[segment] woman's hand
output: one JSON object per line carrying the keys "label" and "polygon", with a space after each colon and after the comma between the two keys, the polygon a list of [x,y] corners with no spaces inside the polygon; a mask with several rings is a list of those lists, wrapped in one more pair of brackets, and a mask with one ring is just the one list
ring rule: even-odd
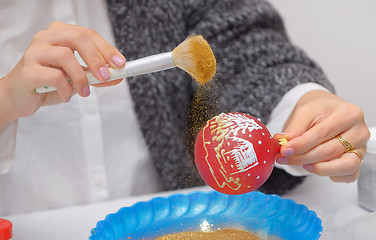
{"label": "woman's hand", "polygon": [[[83,97],[89,96],[90,92],[86,75],[82,67],[76,58],[74,51],[77,51],[86,64],[88,68],[96,78],[102,81],[107,81],[110,77],[110,73],[108,70],[108,66],[116,68],[122,67],[125,63],[125,58],[118,50],[103,39],[98,33],[93,30],[78,26],[55,22],[50,25],[47,29],[39,32],[35,35],[20,61],[10,73],[0,80],[0,90],[2,102],[0,106],[2,113],[13,119],[31,115],[41,106],[55,104],[62,102],[68,102],[73,94],[77,93]],[[40,94],[35,91],[35,88],[49,86],[55,87],[57,91]],[[113,85],[121,81],[112,81],[101,85]]]}
{"label": "woman's hand", "polygon": [[355,152],[346,152],[345,146],[338,140],[336,136],[341,136],[352,144],[353,148],[358,149],[364,156],[366,152],[366,145],[370,135],[369,131],[364,121],[363,113],[359,107],[349,103],[334,94],[319,90],[308,92],[308,93],[301,97],[285,125],[285,131],[274,136],[275,139],[286,138],[289,140],[287,144],[281,148],[281,155],[277,157],[277,162],[281,164],[301,165],[308,171],[321,176],[330,176],[331,180],[338,182],[353,182],[358,178],[359,170],[362,160]]}

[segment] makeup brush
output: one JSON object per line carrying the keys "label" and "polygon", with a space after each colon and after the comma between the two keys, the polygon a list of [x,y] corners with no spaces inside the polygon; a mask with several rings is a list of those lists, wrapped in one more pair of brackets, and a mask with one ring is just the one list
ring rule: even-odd
{"label": "makeup brush", "polygon": [[[216,60],[210,47],[206,40],[200,35],[193,35],[190,36],[180,44],[172,51],[153,55],[127,62],[124,67],[119,69],[109,68],[111,75],[110,79],[108,81],[139,75],[165,70],[177,67],[183,70],[189,74],[195,79],[202,84],[204,84],[212,78],[216,71]],[[95,78],[95,76],[89,71],[85,71],[90,85],[104,82]],[[55,87],[42,87],[36,88],[36,92],[41,93],[56,91]]]}

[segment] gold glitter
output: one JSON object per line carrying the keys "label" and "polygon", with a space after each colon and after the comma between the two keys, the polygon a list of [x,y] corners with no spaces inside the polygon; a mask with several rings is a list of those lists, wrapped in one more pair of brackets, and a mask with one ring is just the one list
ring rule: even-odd
{"label": "gold glitter", "polygon": [[254,235],[247,231],[235,229],[221,229],[223,230],[219,230],[208,232],[182,232],[173,234],[169,234],[158,238],[155,240],[216,240],[220,239],[233,240],[260,240],[262,239]]}

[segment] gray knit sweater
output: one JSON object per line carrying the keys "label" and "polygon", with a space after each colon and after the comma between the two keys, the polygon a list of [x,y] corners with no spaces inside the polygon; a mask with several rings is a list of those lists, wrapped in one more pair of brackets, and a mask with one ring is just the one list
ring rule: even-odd
{"label": "gray knit sweater", "polygon": [[[166,188],[177,189],[204,184],[195,167],[192,155],[195,136],[205,121],[219,113],[231,111],[244,112],[260,118],[266,124],[273,109],[287,91],[300,83],[311,82],[318,83],[331,90],[333,89],[320,68],[299,49],[291,44],[286,35],[281,18],[270,4],[261,0],[108,0],[108,7],[117,46],[124,55],[130,60],[153,54],[172,50],[190,34],[201,34],[210,43],[217,60],[217,73],[214,79],[204,86],[200,86],[190,76],[180,69],[175,69],[128,79],[135,110],[154,163]],[[291,176],[281,170],[275,170],[269,180],[263,187],[264,192],[282,193],[302,180]]]}

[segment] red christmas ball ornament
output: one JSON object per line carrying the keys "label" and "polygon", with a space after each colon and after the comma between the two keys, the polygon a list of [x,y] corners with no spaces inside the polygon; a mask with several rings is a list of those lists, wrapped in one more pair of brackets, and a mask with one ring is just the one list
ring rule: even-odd
{"label": "red christmas ball ornament", "polygon": [[268,130],[262,122],[254,117],[243,113],[223,113],[208,121],[197,136],[195,144],[195,162],[199,173],[204,181],[212,188],[220,192],[228,194],[242,194],[253,191],[261,186],[269,177],[273,169],[276,155],[280,152],[280,146],[277,140],[273,139]]}

